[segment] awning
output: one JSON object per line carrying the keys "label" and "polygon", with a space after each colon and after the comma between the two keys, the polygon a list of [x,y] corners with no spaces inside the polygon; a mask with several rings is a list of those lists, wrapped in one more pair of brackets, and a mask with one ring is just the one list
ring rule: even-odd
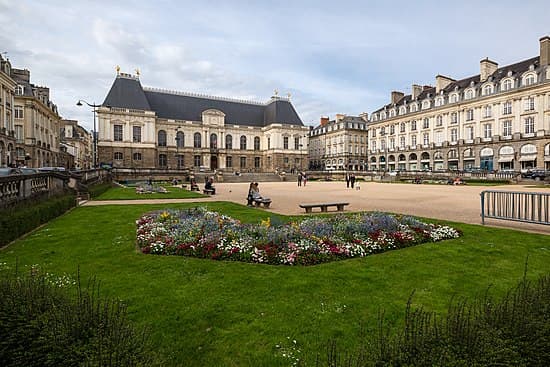
{"label": "awning", "polygon": [[536,154],[532,154],[530,155],[522,155],[519,160],[521,162],[531,161],[535,161],[537,157],[537,155]]}
{"label": "awning", "polygon": [[505,163],[512,162],[514,160],[514,156],[512,155],[503,155],[505,156],[500,156],[498,160],[498,163]]}

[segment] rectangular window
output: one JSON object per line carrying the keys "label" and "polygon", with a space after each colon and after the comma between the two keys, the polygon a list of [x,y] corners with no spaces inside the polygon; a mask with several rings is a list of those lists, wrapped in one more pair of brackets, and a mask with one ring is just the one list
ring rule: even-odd
{"label": "rectangular window", "polygon": [[484,129],[484,138],[491,138],[492,136],[492,124],[485,124],[483,125]]}
{"label": "rectangular window", "polygon": [[123,126],[121,125],[114,125],[114,141],[123,141]]}
{"label": "rectangular window", "polygon": [[429,127],[429,118],[425,118],[423,121],[423,129],[428,129]]}
{"label": "rectangular window", "polygon": [[246,168],[246,157],[240,157],[240,167],[241,169]]}
{"label": "rectangular window", "polygon": [[466,111],[466,121],[472,121],[474,118],[474,113],[473,109],[470,109]]}
{"label": "rectangular window", "polygon": [[490,105],[486,105],[488,106],[485,106],[483,110],[484,112],[484,118],[488,118],[492,117],[492,107]]}
{"label": "rectangular window", "polygon": [[512,102],[505,102],[503,106],[503,114],[506,115],[511,114],[512,112]]}
{"label": "rectangular window", "polygon": [[470,126],[466,127],[466,139],[469,140],[473,140],[474,138],[474,128],[473,126]]}
{"label": "rectangular window", "polygon": [[508,137],[512,136],[512,121],[510,120],[506,120],[504,121],[503,122],[503,136]]}
{"label": "rectangular window", "polygon": [[425,145],[429,145],[429,133],[424,133],[423,136],[423,144]]}
{"label": "rectangular window", "polygon": [[232,158],[231,156],[227,156],[226,159],[226,167],[228,168],[232,168]]}
{"label": "rectangular window", "polygon": [[260,168],[260,161],[261,163],[260,157],[254,157],[254,167],[256,168]]}
{"label": "rectangular window", "polygon": [[454,128],[455,129],[451,129],[451,142],[457,142],[458,140],[458,129]]}
{"label": "rectangular window", "polygon": [[133,142],[141,142],[141,126],[133,126]]}
{"label": "rectangular window", "polygon": [[535,132],[534,119],[533,117],[527,117],[525,120],[525,133],[528,134],[532,134]]}
{"label": "rectangular window", "polygon": [[417,137],[416,135],[412,135],[411,138],[411,145],[414,149],[416,147],[417,143]]}
{"label": "rectangular window", "polygon": [[453,112],[451,115],[451,123],[453,124],[458,123],[458,114],[457,112]]}
{"label": "rectangular window", "polygon": [[14,111],[14,118],[17,119],[23,119],[24,117],[24,110],[22,106],[15,106]]}
{"label": "rectangular window", "polygon": [[393,135],[395,132],[395,127],[396,126],[392,125],[390,127],[390,135]]}
{"label": "rectangular window", "polygon": [[289,138],[285,136],[283,139],[283,147],[284,149],[288,149],[289,143]]}
{"label": "rectangular window", "polygon": [[535,104],[534,97],[530,97],[525,100],[525,111],[533,111],[535,108]]}
{"label": "rectangular window", "polygon": [[18,143],[22,143],[24,142],[23,133],[23,126],[19,125],[15,125],[15,132],[16,142]]}
{"label": "rectangular window", "polygon": [[417,125],[416,120],[412,120],[414,121],[411,121],[411,131],[416,131],[417,129]]}
{"label": "rectangular window", "polygon": [[440,115],[439,114],[436,118],[436,126],[440,127],[441,125],[442,127],[443,121],[442,116]]}
{"label": "rectangular window", "polygon": [[443,141],[443,133],[441,131],[437,131],[435,135],[435,142],[439,144],[441,144]]}
{"label": "rectangular window", "polygon": [[294,140],[294,148],[295,150],[299,150],[300,148],[300,139],[299,137],[295,137]]}
{"label": "rectangular window", "polygon": [[199,155],[195,155],[194,158],[194,167],[200,167],[201,165],[201,156]]}

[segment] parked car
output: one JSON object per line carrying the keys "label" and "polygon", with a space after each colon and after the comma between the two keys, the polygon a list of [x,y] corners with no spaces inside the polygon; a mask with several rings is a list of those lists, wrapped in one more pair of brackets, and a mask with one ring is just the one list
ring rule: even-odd
{"label": "parked car", "polygon": [[528,170],[528,171],[521,174],[522,178],[528,178],[536,180],[544,180],[548,175],[549,177],[550,173],[547,171],[540,169],[531,169],[533,170]]}
{"label": "parked car", "polygon": [[22,174],[35,174],[40,172],[36,169],[32,168],[19,168]]}
{"label": "parked car", "polygon": [[21,173],[20,169],[16,168],[4,167],[5,168],[0,168],[0,176],[21,175]]}

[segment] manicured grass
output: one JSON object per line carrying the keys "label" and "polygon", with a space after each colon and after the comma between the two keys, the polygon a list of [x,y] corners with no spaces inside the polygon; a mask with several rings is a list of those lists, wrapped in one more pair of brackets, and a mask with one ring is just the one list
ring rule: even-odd
{"label": "manicured grass", "polygon": [[143,194],[137,194],[135,187],[114,187],[109,189],[93,200],[125,200],[148,199],[175,199],[198,198],[206,197],[206,196],[197,192],[166,185],[162,185],[169,192],[165,193],[156,193],[158,192]]}
{"label": "manicured grass", "polygon": [[[464,231],[464,236],[455,240],[423,245],[363,258],[305,267],[271,266],[245,263],[223,262],[173,256],[167,257],[140,254],[135,247],[135,220],[145,212],[164,208],[168,205],[129,205],[116,206],[80,207],[51,222],[40,230],[0,252],[0,262],[13,266],[18,258],[20,268],[36,263],[55,275],[74,274],[78,265],[83,279],[95,275],[101,281],[102,294],[121,299],[128,303],[130,316],[138,325],[151,327],[153,340],[168,366],[287,366],[291,364],[275,345],[289,345],[287,338],[294,339],[311,366],[314,352],[325,353],[324,346],[329,338],[337,338],[339,347],[352,349],[358,346],[360,334],[373,332],[377,324],[378,311],[383,310],[390,323],[395,323],[403,317],[407,298],[416,289],[413,303],[438,312],[443,312],[453,295],[471,296],[482,293],[489,287],[498,295],[517,283],[523,274],[525,258],[529,256],[528,278],[534,278],[548,271],[550,260],[550,236],[447,222]],[[264,220],[271,213],[231,203],[208,203],[209,208],[248,222]],[[169,207],[190,207],[198,204],[180,204]]]}

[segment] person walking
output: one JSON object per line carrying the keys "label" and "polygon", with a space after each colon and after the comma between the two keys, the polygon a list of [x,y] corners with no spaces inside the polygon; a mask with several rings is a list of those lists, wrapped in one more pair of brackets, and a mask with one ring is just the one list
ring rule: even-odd
{"label": "person walking", "polygon": [[355,176],[352,172],[350,179],[351,188],[353,189],[355,184],[355,180],[356,180]]}
{"label": "person walking", "polygon": [[350,186],[350,176],[347,172],[345,176],[346,183],[346,187],[349,188]]}
{"label": "person walking", "polygon": [[302,185],[302,173],[300,172],[299,171],[297,180],[298,186],[300,186]]}
{"label": "person walking", "polygon": [[306,186],[307,180],[307,175],[305,172],[302,174],[303,180],[303,186]]}

